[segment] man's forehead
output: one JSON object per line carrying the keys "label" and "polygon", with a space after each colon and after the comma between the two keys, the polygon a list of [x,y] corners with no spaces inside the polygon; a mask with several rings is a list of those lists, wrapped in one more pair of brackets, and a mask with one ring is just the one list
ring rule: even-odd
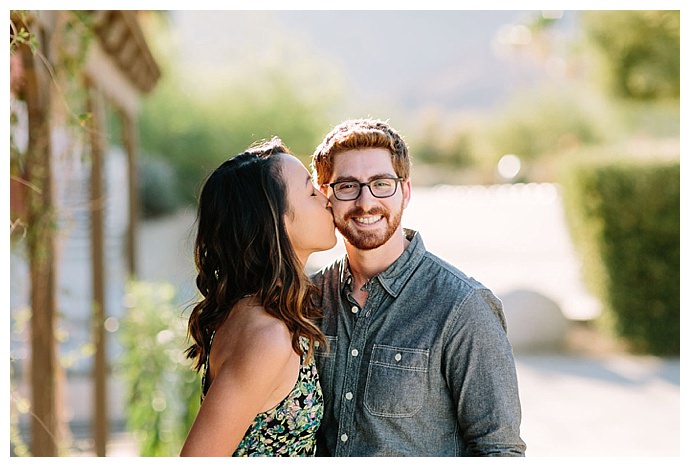
{"label": "man's forehead", "polygon": [[370,175],[384,173],[395,174],[391,158],[391,154],[389,150],[382,148],[365,148],[363,149],[348,150],[335,154],[333,161],[333,168],[334,176],[353,175]]}

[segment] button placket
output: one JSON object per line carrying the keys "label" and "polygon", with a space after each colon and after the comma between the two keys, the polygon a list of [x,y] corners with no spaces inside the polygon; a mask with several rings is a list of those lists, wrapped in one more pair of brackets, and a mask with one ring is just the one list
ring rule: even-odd
{"label": "button placket", "polygon": [[364,307],[358,307],[348,293],[351,315],[360,317],[350,322],[353,327],[346,360],[345,376],[342,388],[342,398],[340,404],[340,412],[339,435],[336,450],[336,456],[343,456],[349,455],[351,444],[348,439],[354,428],[354,412],[356,404],[355,398],[358,388],[358,382],[362,361],[361,353],[365,345],[366,332],[369,322],[368,318],[370,313],[361,313],[364,309],[368,309],[374,304],[374,295],[370,292]]}

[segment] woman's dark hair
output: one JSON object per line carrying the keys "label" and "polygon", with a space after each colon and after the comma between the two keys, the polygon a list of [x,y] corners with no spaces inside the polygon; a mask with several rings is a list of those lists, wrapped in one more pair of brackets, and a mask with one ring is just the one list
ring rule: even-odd
{"label": "woman's dark hair", "polygon": [[308,278],[290,242],[284,223],[284,215],[290,212],[285,184],[278,155],[291,153],[278,137],[266,142],[255,143],[244,152],[222,163],[207,179],[200,193],[197,216],[198,229],[194,249],[194,255],[197,272],[196,285],[203,298],[193,307],[188,324],[188,335],[194,342],[186,351],[187,358],[195,359],[194,369],[202,369],[210,349],[210,335],[226,318],[236,303],[246,295],[254,295],[268,312],[285,323],[292,335],[292,347],[301,355],[300,336],[308,339],[308,359],[312,356],[315,342],[325,343],[325,338],[313,321],[321,315],[314,298],[318,291]]}

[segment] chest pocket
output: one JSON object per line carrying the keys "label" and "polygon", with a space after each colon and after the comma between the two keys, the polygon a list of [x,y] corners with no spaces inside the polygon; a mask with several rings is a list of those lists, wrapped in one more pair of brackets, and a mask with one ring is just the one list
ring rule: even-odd
{"label": "chest pocket", "polygon": [[367,410],[373,415],[384,417],[410,417],[420,410],[426,397],[429,355],[429,351],[422,349],[413,349],[374,344],[368,370],[364,404]]}

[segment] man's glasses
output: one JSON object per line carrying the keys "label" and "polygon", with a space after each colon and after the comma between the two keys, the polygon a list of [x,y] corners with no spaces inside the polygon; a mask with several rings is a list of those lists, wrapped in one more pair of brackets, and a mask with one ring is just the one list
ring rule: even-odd
{"label": "man's glasses", "polygon": [[375,198],[385,198],[393,196],[396,193],[398,182],[403,182],[404,178],[378,178],[365,183],[361,183],[356,181],[346,181],[336,182],[328,184],[332,189],[335,197],[341,201],[347,201],[356,200],[361,194],[362,187],[367,186],[372,194]]}

